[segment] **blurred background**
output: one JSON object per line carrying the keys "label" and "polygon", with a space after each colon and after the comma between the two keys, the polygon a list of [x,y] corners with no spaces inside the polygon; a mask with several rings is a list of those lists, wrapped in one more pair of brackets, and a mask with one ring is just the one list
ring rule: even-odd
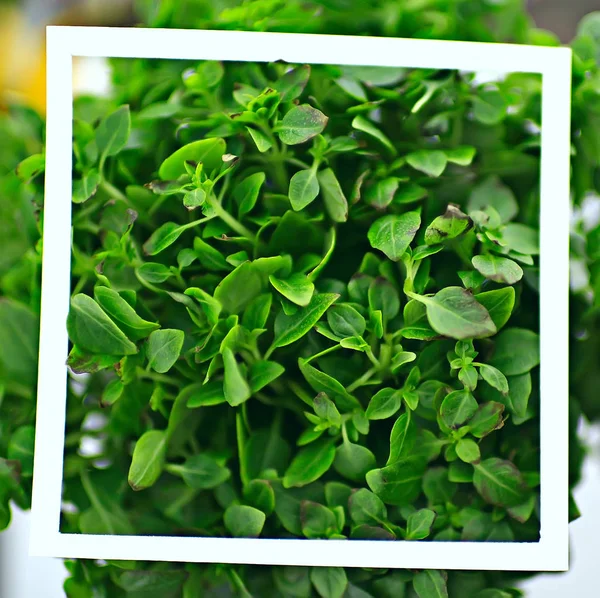
{"label": "blurred background", "polygon": [[[45,80],[44,29],[47,24],[124,26],[135,24],[134,0],[0,0],[0,109],[16,101],[30,106],[43,114],[45,107]],[[583,516],[571,525],[572,570],[566,574],[537,576],[522,586],[530,598],[553,598],[564,597],[593,598],[599,595],[596,579],[597,558],[596,545],[600,532],[600,511],[597,506],[600,495],[600,426],[581,426],[580,431],[589,448],[581,482],[575,492],[575,498]],[[58,598],[64,596],[62,585],[66,572],[60,560],[28,558],[27,553],[29,519],[27,514],[14,508],[12,526],[0,536],[0,598]],[[527,0],[527,6],[538,27],[552,31],[566,44],[574,37],[578,23],[585,14],[600,9],[600,0]],[[109,77],[104,61],[93,59],[74,63],[74,84],[78,91],[101,93],[108,89]],[[594,223],[600,219],[597,209],[593,208],[582,216]]]}

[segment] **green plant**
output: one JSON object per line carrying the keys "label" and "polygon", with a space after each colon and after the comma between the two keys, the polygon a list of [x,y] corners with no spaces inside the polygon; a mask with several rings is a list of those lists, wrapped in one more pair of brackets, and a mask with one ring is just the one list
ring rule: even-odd
{"label": "green plant", "polygon": [[[538,139],[540,79],[516,74],[489,88],[456,73],[308,66],[157,62],[113,61],[115,92],[113,99],[82,98],[75,101],[73,295],[68,327],[74,346],[68,360],[73,371],[89,373],[84,388],[69,388],[64,495],[78,510],[64,513],[62,529],[86,533],[327,537],[537,541],[536,495],[538,458],[536,367],[538,363],[536,261]],[[1,276],[0,328],[11,343],[1,348],[0,523],[9,522],[8,498],[26,507],[30,492],[39,254],[36,220],[41,194],[39,174],[43,168],[38,119],[20,109],[3,123],[7,138],[0,189],[0,206],[28,225],[16,229]],[[68,563],[71,576],[64,587],[69,596],[111,595],[398,596],[515,596],[511,574],[210,566],[77,561]],[[444,2],[428,12],[390,2],[368,12],[364,33],[472,39],[554,42],[548,34],[530,30],[517,2],[494,8],[481,3]],[[151,25],[249,28],[353,33],[356,7],[328,1],[317,19],[303,18],[319,4],[258,2],[229,8],[201,2],[144,4]],[[574,200],[577,205],[596,184],[597,157],[594,142],[596,52],[589,19],[576,43],[574,78]],[[574,256],[589,267],[589,282],[572,299],[574,353],[583,355],[572,378],[574,423],[581,403],[591,415],[595,407],[588,392],[597,313],[597,231],[578,226],[573,245]],[[81,454],[83,437],[103,438],[101,454]],[[572,482],[577,482],[582,451],[574,434]]]}

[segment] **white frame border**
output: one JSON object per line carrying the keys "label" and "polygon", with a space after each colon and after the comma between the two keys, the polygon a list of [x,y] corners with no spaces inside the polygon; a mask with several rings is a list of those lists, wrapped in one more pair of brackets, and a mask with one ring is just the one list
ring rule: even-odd
{"label": "white frame border", "polygon": [[[504,44],[327,35],[131,28],[47,27],[47,132],[40,352],[30,555],[35,556],[94,559],[362,567],[542,571],[568,571],[568,295],[571,60],[571,49]],[[204,59],[264,62],[283,59],[289,63],[371,65],[475,71],[530,72],[542,74],[541,245],[540,282],[541,385],[540,418],[541,450],[541,541],[532,543],[438,542],[246,539],[139,536],[101,536],[59,533],[62,485],[66,396],[67,317],[70,297],[71,182],[73,93],[72,58],[76,56],[181,59]]]}

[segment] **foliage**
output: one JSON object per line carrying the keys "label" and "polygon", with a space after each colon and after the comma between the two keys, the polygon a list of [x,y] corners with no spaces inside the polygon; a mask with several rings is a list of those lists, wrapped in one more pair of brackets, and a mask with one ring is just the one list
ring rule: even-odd
{"label": "foliage", "polygon": [[[538,251],[540,78],[522,73],[481,85],[468,73],[307,65],[114,60],[114,95],[109,101],[88,96],[74,101],[74,147],[72,302],[68,325],[72,346],[68,364],[80,383],[69,385],[63,498],[77,507],[63,512],[63,531],[90,533],[473,541],[536,541],[538,537]],[[3,252],[0,258],[0,337],[9,341],[0,347],[0,528],[10,523],[9,499],[26,509],[31,491],[43,163],[42,122],[30,111],[16,107],[0,120],[0,209]],[[68,561],[67,596],[406,596],[517,596],[516,575],[507,573],[276,568]],[[151,26],[355,33],[358,10],[363,34],[556,44],[551,34],[533,29],[518,2],[372,2],[255,0],[249,3],[138,1],[141,17]],[[571,294],[571,400],[573,426],[581,412],[596,417],[597,347],[600,228],[576,220],[571,253],[587,277]],[[576,213],[598,187],[598,18],[588,16],[574,45],[573,110],[573,196]],[[583,451],[573,432],[571,483],[577,483]],[[98,454],[84,450],[90,437],[100,442]]]}

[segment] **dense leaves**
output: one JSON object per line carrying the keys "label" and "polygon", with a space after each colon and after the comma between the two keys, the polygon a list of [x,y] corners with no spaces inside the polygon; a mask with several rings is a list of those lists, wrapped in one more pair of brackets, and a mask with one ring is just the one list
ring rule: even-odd
{"label": "dense leaves", "polygon": [[[538,189],[540,80],[522,73],[482,86],[468,73],[314,65],[113,61],[115,99],[74,99],[72,300],[68,323],[71,371],[91,374],[69,387],[63,498],[79,508],[63,515],[63,532],[408,540],[536,541],[538,537],[539,422]],[[19,109],[11,111],[11,142],[0,150],[0,231],[6,247],[0,260],[0,353],[0,528],[10,521],[9,500],[26,507],[31,477],[39,289],[41,176],[45,163],[36,116]],[[471,585],[458,574],[433,571],[401,572],[211,566],[118,565],[69,562],[68,595],[196,596],[199,587],[208,595],[327,597],[484,595],[486,585],[508,588],[508,577],[480,574]],[[539,42],[512,3],[460,7],[387,4],[361,21],[363,6],[340,3],[252,3],[227,6],[192,1],[159,10],[148,2],[137,3],[149,25],[349,32],[399,36]],[[596,39],[583,32],[574,69],[574,196],[577,203],[597,184],[592,174],[599,162],[593,110]],[[579,323],[572,393],[593,413],[595,310],[589,310],[598,289],[598,234],[580,226],[573,248],[589,275],[584,291],[573,296],[572,310]],[[82,434],[96,439],[99,453],[90,459],[83,450]],[[573,482],[581,457],[574,439]]]}

